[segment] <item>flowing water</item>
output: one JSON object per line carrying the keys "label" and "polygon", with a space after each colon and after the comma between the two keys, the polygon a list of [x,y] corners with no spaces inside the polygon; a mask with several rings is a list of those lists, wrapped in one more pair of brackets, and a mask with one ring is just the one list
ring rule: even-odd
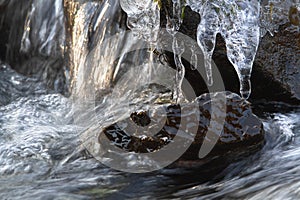
{"label": "flowing water", "polygon": [[[157,81],[163,85],[172,85],[172,74],[159,65],[153,66],[150,61],[154,59],[148,49],[135,51],[130,50],[145,49],[145,44],[131,35],[122,32],[115,37],[115,32],[120,32],[127,28],[117,25],[123,20],[120,16],[120,6],[115,0],[102,3],[93,2],[79,5],[79,9],[72,34],[70,58],[70,75],[72,79],[72,97],[66,97],[60,94],[62,85],[61,76],[48,77],[49,70],[45,70],[34,75],[21,75],[17,69],[28,69],[28,62],[22,63],[10,62],[21,66],[10,66],[4,63],[0,65],[0,199],[122,199],[126,198],[141,199],[165,198],[212,199],[262,199],[300,199],[300,107],[276,102],[269,104],[253,104],[254,111],[263,121],[266,132],[266,143],[262,150],[232,163],[221,171],[215,172],[201,168],[170,167],[154,172],[142,174],[132,174],[114,170],[102,164],[89,153],[83,144],[100,131],[101,127],[123,118],[133,109],[148,106],[157,101],[170,100],[173,87],[161,88],[150,84]],[[37,0],[22,10],[25,14],[23,35],[16,37],[15,33],[10,33],[22,42],[21,49],[23,53],[34,52],[33,60],[38,56],[45,58],[29,63],[32,68],[52,69],[53,60],[61,51],[64,32],[62,18],[63,9],[61,0],[55,0],[53,5]],[[140,27],[141,29],[154,31],[149,35],[142,35],[147,40],[152,39],[150,46],[155,44],[156,18],[152,18],[151,27]],[[277,27],[264,21],[267,31],[273,32]],[[11,39],[9,43],[8,54],[12,55],[15,41]],[[142,6],[154,8],[146,16],[154,15],[156,6],[144,3]],[[61,66],[67,79],[69,72],[62,64]],[[274,16],[276,26],[283,22]],[[46,80],[53,78],[53,88]],[[142,67],[125,68],[134,64]],[[0,0],[0,5],[9,2]],[[93,30],[91,35],[86,29]],[[135,59],[139,63],[131,63]],[[169,78],[163,74],[171,74]],[[44,31],[37,32],[36,28]],[[277,9],[281,12],[285,9]],[[87,132],[90,137],[86,137]]]}

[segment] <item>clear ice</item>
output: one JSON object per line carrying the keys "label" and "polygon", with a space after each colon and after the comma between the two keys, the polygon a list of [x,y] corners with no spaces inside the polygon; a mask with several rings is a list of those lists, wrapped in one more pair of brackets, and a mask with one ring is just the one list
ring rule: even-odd
{"label": "clear ice", "polygon": [[128,16],[127,21],[127,25],[135,34],[149,42],[154,43],[157,41],[158,31],[159,33],[160,17],[160,12],[158,6],[159,5],[152,0],[120,0],[120,4],[122,8],[127,14]]}
{"label": "clear ice", "polygon": [[297,16],[293,16],[296,10],[300,11],[300,0],[271,0],[267,1],[262,1],[261,9],[260,24],[262,29],[261,30],[261,34],[262,36],[266,34],[268,32],[272,35],[277,32],[279,26],[289,22],[293,25],[288,28],[294,29],[296,31],[300,31],[299,21],[297,20]]}
{"label": "clear ice", "polygon": [[181,57],[185,50],[185,46],[183,42],[182,41],[179,45],[176,35],[179,30],[183,20],[182,19],[182,9],[184,5],[182,4],[182,0],[173,0],[173,8],[172,13],[170,13],[167,17],[167,24],[166,28],[169,34],[173,36],[172,50],[174,54],[174,59],[176,67],[175,83],[174,94],[173,96],[177,103],[185,99],[181,88],[184,79],[185,73],[185,68],[182,62]]}
{"label": "clear ice", "polygon": [[[207,85],[213,85],[212,67],[211,65],[213,52],[215,48],[217,34],[221,34],[226,43],[227,53],[227,57],[234,67],[238,75],[240,82],[240,93],[243,98],[249,98],[251,91],[251,83],[250,81],[253,63],[258,48],[260,37],[269,32],[272,34],[277,30],[278,26],[289,21],[291,9],[300,9],[300,0],[294,0],[209,0],[172,0],[173,4],[173,9],[167,18],[167,29],[173,38],[173,49],[175,62],[177,67],[178,73],[176,79],[177,87],[180,94],[181,83],[184,76],[184,67],[181,61],[180,54],[184,51],[184,47],[176,41],[176,35],[182,23],[182,8],[185,6],[190,6],[192,10],[200,14],[201,20],[198,26],[197,35],[197,42],[204,54],[207,79]],[[149,41],[149,38],[156,38],[159,27],[159,10],[157,5],[154,0],[121,0],[121,5],[123,9],[128,15],[128,27]],[[194,54],[191,58],[192,65],[197,64]],[[299,28],[299,26],[295,26],[291,28]]]}
{"label": "clear ice", "polygon": [[212,57],[216,42],[216,36],[219,32],[226,41],[227,55],[229,60],[233,65],[237,73],[240,80],[240,93],[243,98],[249,98],[251,91],[251,84],[250,80],[252,67],[259,43],[260,35],[259,19],[260,13],[260,4],[258,0],[247,1],[235,0],[236,1],[228,0],[200,1],[195,0],[187,0],[187,3],[194,11],[199,13],[201,17],[201,21],[198,27],[197,34],[197,41],[204,54],[208,85],[212,85],[213,83],[211,63]]}

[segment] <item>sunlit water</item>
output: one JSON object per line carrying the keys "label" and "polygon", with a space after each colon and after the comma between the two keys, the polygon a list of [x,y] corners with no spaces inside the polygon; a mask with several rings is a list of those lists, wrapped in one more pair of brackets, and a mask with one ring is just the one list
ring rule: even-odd
{"label": "sunlit water", "polygon": [[[285,198],[296,199],[300,197],[299,187],[300,183],[300,109],[274,103],[273,112],[260,112],[265,106],[256,107],[257,112],[263,120],[266,131],[266,144],[262,150],[229,166],[222,172],[204,177],[200,169],[176,168],[164,169],[156,172],[145,174],[132,174],[116,171],[105,166],[85,152],[81,145],[80,136],[81,128],[73,121],[72,101],[58,94],[35,94],[31,92],[24,97],[18,98],[0,107],[0,136],[1,140],[0,151],[0,190],[2,199],[86,199],[98,197],[117,198],[146,197],[169,198],[247,198],[251,199],[270,198]],[[7,80],[0,85],[8,84],[12,93],[19,83]],[[19,74],[11,72],[8,77],[13,80]],[[23,87],[31,83],[23,82]],[[268,106],[264,109],[268,111]]]}
{"label": "sunlit water", "polygon": [[[109,63],[115,59],[111,54],[116,50],[110,47],[118,44],[108,41],[106,51],[100,53],[97,49],[90,54],[86,55],[85,40],[87,36],[80,32],[86,28],[78,26],[75,33],[81,33],[78,43],[74,44],[75,51],[73,54],[76,66],[74,66],[75,76],[84,76],[89,79],[77,79],[75,93],[85,97],[86,93],[82,91],[88,81],[94,79],[100,81],[94,84],[102,88],[102,96],[95,98],[95,102],[90,102],[98,109],[86,110],[78,107],[78,102],[72,98],[65,97],[52,90],[48,89],[41,79],[25,76],[17,73],[7,65],[0,64],[0,199],[86,199],[105,198],[110,199],[139,198],[149,199],[156,198],[218,199],[222,198],[249,199],[300,199],[300,108],[279,103],[274,103],[270,106],[261,104],[254,105],[254,111],[263,120],[266,133],[266,143],[262,150],[232,163],[221,171],[209,173],[205,168],[171,167],[155,172],[144,174],[133,174],[117,171],[105,166],[86,151],[82,135],[95,122],[103,126],[112,122],[112,115],[117,118],[122,118],[130,111],[126,105],[129,96],[138,105],[140,97],[126,91],[131,90],[141,91],[138,81],[132,81],[137,74],[141,74],[137,80],[147,83],[147,68],[133,70],[126,79],[119,78],[109,70],[110,65],[97,70],[95,66],[81,74],[87,66],[80,60],[88,59],[90,64],[100,58],[106,58],[98,64]],[[113,27],[108,34],[120,29],[111,22],[105,20],[111,12],[115,12],[117,5],[109,6],[105,4],[100,8],[94,3],[85,5],[79,13],[94,12],[98,9],[107,9],[95,20],[95,28],[109,26]],[[43,48],[38,48],[43,52],[50,52],[54,51],[50,43],[52,34],[46,32],[41,41]],[[112,92],[105,86],[110,76],[116,76],[122,84],[119,89]],[[144,93],[148,103],[155,101],[157,93]],[[161,80],[162,71],[152,68],[153,77]],[[35,36],[25,31],[23,41],[32,40]],[[74,22],[83,25],[89,21],[83,17]],[[105,36],[98,33],[100,37],[95,37],[95,44],[102,41]],[[24,43],[23,50],[28,52],[32,43]],[[91,114],[96,110],[102,118],[95,119]],[[33,23],[34,15],[29,15],[27,24]],[[142,52],[136,54],[134,58],[146,58]],[[44,7],[38,6],[29,13],[36,12],[42,15],[38,10]],[[128,38],[124,46],[135,46]],[[60,4],[54,4],[57,12],[61,9]],[[122,66],[117,66],[118,70],[122,71]],[[164,78],[170,81],[170,76]]]}

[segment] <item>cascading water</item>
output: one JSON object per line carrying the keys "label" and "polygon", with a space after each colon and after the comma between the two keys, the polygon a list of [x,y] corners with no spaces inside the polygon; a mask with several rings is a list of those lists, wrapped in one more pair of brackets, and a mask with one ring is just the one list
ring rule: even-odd
{"label": "cascading water", "polygon": [[[42,81],[46,84],[48,88],[66,94],[68,89],[66,85],[66,79],[68,76],[68,72],[67,68],[64,64],[64,60],[63,55],[65,40],[64,15],[63,10],[63,0],[49,1],[38,1],[22,2],[14,0],[0,2],[0,7],[2,6],[6,8],[3,12],[0,13],[0,26],[4,30],[3,32],[7,31],[7,37],[1,36],[6,39],[5,43],[6,51],[1,56],[4,60],[12,65],[17,71],[26,75],[33,76]],[[36,66],[36,62],[40,64],[40,66]]]}

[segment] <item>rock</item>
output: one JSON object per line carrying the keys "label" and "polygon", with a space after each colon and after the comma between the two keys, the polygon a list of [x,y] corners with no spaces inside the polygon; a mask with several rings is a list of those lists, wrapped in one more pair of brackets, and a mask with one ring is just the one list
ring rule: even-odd
{"label": "rock", "polygon": [[[154,125],[151,125],[149,130],[162,120],[164,120],[162,115],[156,114],[149,115],[150,111],[143,111],[132,113],[130,117],[124,120],[120,121],[105,128],[102,131],[112,143],[112,144],[129,152],[144,153],[155,152],[170,144],[175,137],[184,143],[186,138],[190,137],[194,138],[188,149],[179,160],[179,162],[190,161],[195,161],[205,163],[217,157],[221,157],[227,160],[236,159],[240,156],[254,152],[260,148],[264,143],[264,131],[262,122],[252,113],[250,103],[231,92],[204,94],[191,103],[186,103],[179,105],[162,105],[153,109],[164,108],[167,114],[167,118],[162,128],[154,135],[148,132],[146,128],[141,133],[139,128],[143,128],[149,124],[149,117],[153,120]],[[213,141],[213,137],[217,141],[211,152],[203,159],[199,159],[198,155],[201,146],[205,142]],[[222,113],[222,102],[219,95],[226,95],[226,113]],[[213,123],[213,130],[217,130],[220,126],[222,131],[219,137],[218,130],[209,135],[208,132],[209,123]],[[220,119],[223,115],[226,121],[222,124]],[[183,133],[178,134],[178,129],[185,130]],[[210,122],[213,115],[216,120]],[[214,107],[214,113],[212,113],[212,104]],[[129,125],[133,122],[136,126]],[[193,134],[193,130],[198,130]],[[199,116],[195,118],[198,112]],[[196,123],[193,119],[197,119]]]}
{"label": "rock", "polygon": [[[255,66],[253,67],[260,71],[260,72],[270,76],[274,81],[282,87],[282,92],[276,95],[280,95],[283,99],[289,96],[296,99],[300,100],[300,35],[300,31],[294,31],[290,30],[292,25],[292,22],[283,25],[279,27],[279,31],[272,36],[268,34],[262,38],[255,61]],[[268,81],[263,82],[267,85],[272,83]],[[300,11],[298,14],[300,18]],[[300,25],[298,25],[299,29],[300,30]]]}

